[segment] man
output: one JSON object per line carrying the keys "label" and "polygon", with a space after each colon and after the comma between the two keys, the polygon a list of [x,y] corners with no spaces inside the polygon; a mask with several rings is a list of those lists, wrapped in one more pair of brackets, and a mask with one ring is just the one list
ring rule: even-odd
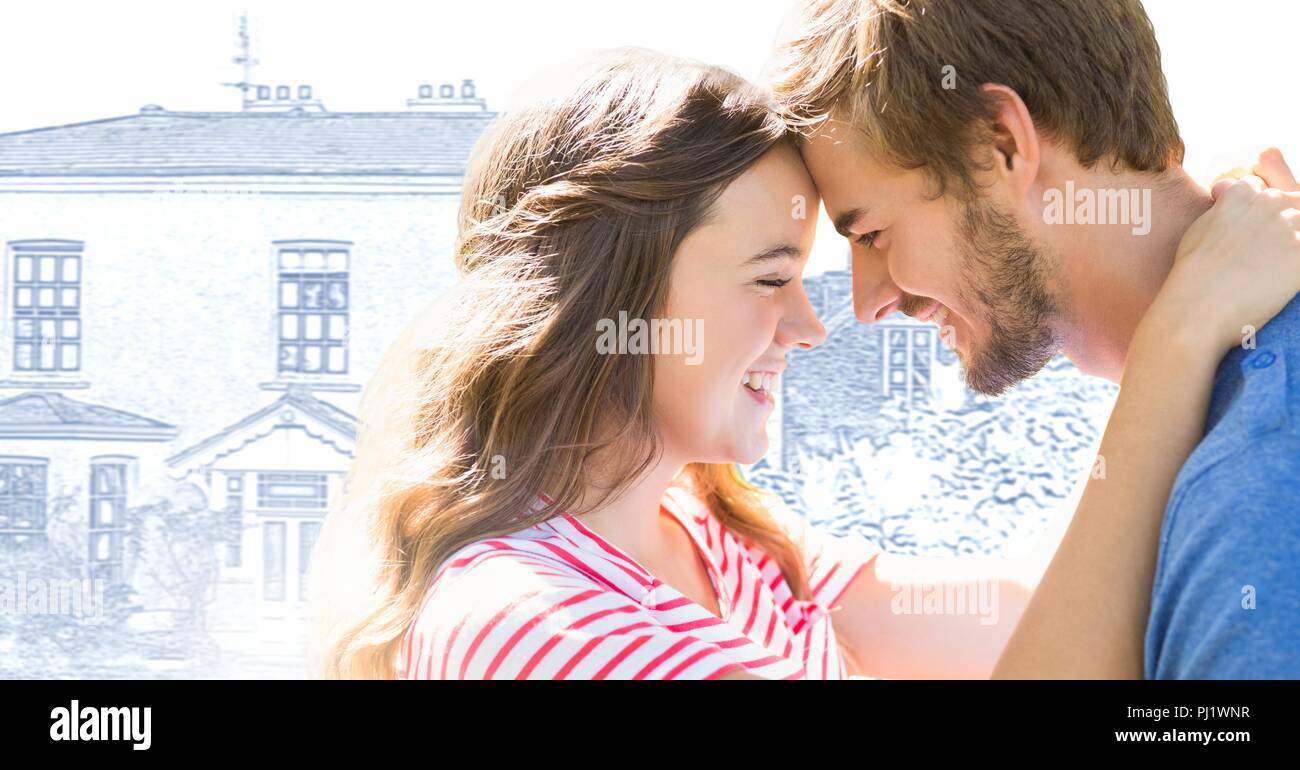
{"label": "man", "polygon": [[[804,131],[801,151],[837,230],[851,242],[855,313],[870,324],[896,311],[936,323],[961,359],[969,388],[996,395],[1040,370],[1057,352],[1064,352],[1081,371],[1119,381],[1134,329],[1168,273],[1182,235],[1213,201],[1181,168],[1183,147],[1168,98],[1153,28],[1138,0],[911,0],[811,0],[781,58],[774,85],[778,101]],[[1263,329],[1243,328],[1243,344],[1224,359],[1218,371],[1204,438],[1182,469],[1165,508],[1145,639],[1144,672],[1148,678],[1300,678],[1300,299],[1295,299]],[[1252,171],[1271,186],[1298,189],[1279,152],[1270,149]]]}

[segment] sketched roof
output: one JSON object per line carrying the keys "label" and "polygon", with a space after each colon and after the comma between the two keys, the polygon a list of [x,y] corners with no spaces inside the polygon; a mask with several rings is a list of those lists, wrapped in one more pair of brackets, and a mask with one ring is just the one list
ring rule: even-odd
{"label": "sketched roof", "polygon": [[[225,443],[235,440],[235,435],[262,422],[274,423],[276,414],[285,406],[293,406],[316,419],[351,442],[356,440],[357,418],[348,412],[313,395],[308,387],[291,384],[284,394],[277,400],[261,408],[194,445],[166,458],[167,466],[176,467],[203,453],[213,450]],[[342,447],[341,452],[350,453],[350,447]]]}
{"label": "sketched roof", "polygon": [[277,112],[171,112],[148,106],[139,114],[0,134],[0,177],[55,176],[353,175],[461,175],[473,145],[495,112],[385,112],[339,113],[299,111]]}
{"label": "sketched roof", "polygon": [[180,433],[176,426],[121,410],[74,400],[56,392],[39,392],[29,391],[0,401],[0,438],[55,439],[101,439],[163,441],[175,438]]}

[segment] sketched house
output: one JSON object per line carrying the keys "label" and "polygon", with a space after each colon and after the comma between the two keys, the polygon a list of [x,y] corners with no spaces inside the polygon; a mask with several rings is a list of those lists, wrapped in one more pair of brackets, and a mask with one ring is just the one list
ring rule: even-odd
{"label": "sketched house", "polygon": [[778,462],[783,470],[796,471],[800,445],[816,448],[839,433],[851,439],[884,437],[898,428],[879,408],[890,399],[932,403],[943,408],[962,408],[969,394],[961,380],[957,355],[942,342],[939,328],[896,312],[877,324],[860,324],[853,313],[851,272],[838,269],[804,279],[809,301],[826,330],[826,341],[816,348],[790,352],[790,365],[781,379]]}
{"label": "sketched house", "polygon": [[359,393],[401,325],[454,278],[450,257],[464,165],[475,141],[493,116],[467,79],[460,87],[423,85],[404,111],[360,113],[328,112],[306,87],[262,87],[240,112],[170,112],[153,104],[121,117],[0,134],[0,244],[3,248],[0,325],[0,546],[39,542],[45,535],[48,502],[54,495],[72,494],[74,515],[85,519],[87,571],[111,580],[132,581],[134,572],[121,512],[144,502],[159,482],[193,484],[211,509],[239,517],[241,535],[219,546],[221,573],[209,629],[218,641],[272,667],[278,662],[301,665],[306,559],[352,457]]}

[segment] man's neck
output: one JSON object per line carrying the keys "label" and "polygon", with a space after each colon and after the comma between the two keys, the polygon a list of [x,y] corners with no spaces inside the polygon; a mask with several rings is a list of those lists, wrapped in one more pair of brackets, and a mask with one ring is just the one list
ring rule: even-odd
{"label": "man's neck", "polygon": [[[1046,227],[1049,241],[1060,258],[1059,284],[1055,287],[1061,308],[1059,333],[1064,353],[1085,373],[1118,382],[1122,376],[1130,342],[1138,324],[1155,297],[1172,266],[1179,242],[1190,225],[1212,205],[1209,193],[1193,181],[1179,165],[1157,175],[1128,172],[1114,174],[1074,169],[1052,182],[1064,193],[1067,179],[1073,182],[1075,212],[1079,214],[1083,188],[1094,191],[1093,223],[1058,224]],[[1132,199],[1126,215],[1110,223],[1106,203],[1096,191],[1122,191]],[[1072,205],[1067,195],[1064,204]]]}

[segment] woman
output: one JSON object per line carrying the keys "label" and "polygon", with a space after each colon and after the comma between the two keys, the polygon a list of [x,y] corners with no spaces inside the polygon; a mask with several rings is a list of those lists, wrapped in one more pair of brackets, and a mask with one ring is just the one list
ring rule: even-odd
{"label": "woman", "polygon": [[[819,200],[785,126],[760,91],[726,71],[639,51],[624,51],[592,63],[574,88],[504,116],[477,147],[465,181],[455,259],[462,278],[452,295],[427,308],[393,345],[364,394],[358,445],[341,506],[328,518],[313,560],[313,596],[320,610],[314,655],[322,676],[349,678],[837,678],[863,671],[863,618],[882,619],[870,633],[888,635],[888,598],[872,592],[864,578],[879,552],[868,540],[825,536],[740,479],[734,464],[755,462],[765,453],[772,390],[791,350],[819,345],[825,335],[800,285]],[[1278,279],[1246,281],[1251,290],[1226,299],[1223,329],[1181,311],[1228,259],[1248,248],[1255,261],[1231,274],[1258,278],[1285,258],[1300,264],[1280,215],[1249,242],[1221,248],[1241,214],[1217,207],[1189,242],[1217,248],[1188,249],[1140,334],[1117,411],[1136,412],[1172,404],[1158,419],[1113,425],[1107,436],[1111,466],[1134,459],[1144,441],[1184,457],[1191,450],[1215,365],[1244,321],[1260,325],[1285,303]],[[977,646],[983,672],[990,671],[1028,597],[1024,591],[1001,604],[1004,623]],[[1163,500],[1174,477],[1158,473],[1142,480],[1146,498]],[[1151,344],[1166,338],[1213,340],[1213,346]],[[972,576],[1017,585],[1013,572]],[[1139,514],[1157,521],[1161,510],[1153,502]],[[1116,504],[1096,495],[1079,509]],[[1290,293],[1300,286],[1299,270],[1289,270]]]}

